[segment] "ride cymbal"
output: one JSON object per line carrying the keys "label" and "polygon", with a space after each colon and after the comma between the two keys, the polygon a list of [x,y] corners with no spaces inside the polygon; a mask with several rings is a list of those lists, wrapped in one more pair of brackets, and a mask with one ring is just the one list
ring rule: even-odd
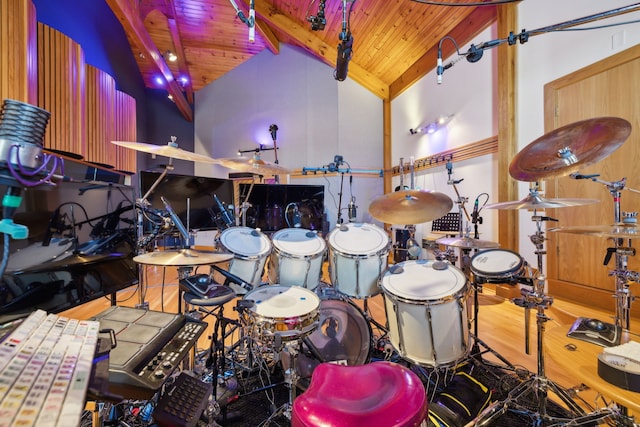
{"label": "ride cymbal", "polygon": [[636,224],[619,223],[617,224],[602,226],[574,226],[555,228],[548,231],[573,234],[588,235],[599,237],[616,238],[640,238],[640,227]]}
{"label": "ride cymbal", "polygon": [[453,205],[453,201],[446,195],[439,192],[428,190],[402,190],[380,196],[372,201],[369,207],[369,213],[376,219],[385,223],[392,224],[417,224],[427,222],[441,217],[450,211]]}
{"label": "ride cymbal", "polygon": [[251,158],[243,156],[238,157],[223,158],[218,160],[218,164],[228,168],[244,172],[248,172],[260,175],[267,175],[288,174],[292,172],[288,169],[283,167],[278,164],[262,160],[258,155]]}
{"label": "ride cymbal", "polygon": [[226,261],[231,259],[235,256],[229,253],[225,253],[205,251],[200,251],[189,249],[184,249],[180,250],[150,252],[133,257],[134,262],[141,264],[161,266],[183,266],[204,265],[213,264]]}
{"label": "ride cymbal", "polygon": [[178,148],[175,143],[170,142],[166,145],[159,145],[136,142],[116,141],[111,141],[113,144],[138,151],[171,158],[196,162],[215,164],[219,164],[218,160],[212,158],[207,156],[195,153]]}
{"label": "ride cymbal", "polygon": [[517,154],[512,160],[509,167],[509,173],[514,179],[522,181],[536,181],[552,177],[564,176],[576,172],[582,168],[605,158],[626,141],[631,131],[631,124],[625,119],[614,117],[599,117],[569,124],[549,132],[528,145]]}
{"label": "ride cymbal", "polygon": [[495,242],[481,240],[468,237],[445,238],[436,239],[436,243],[441,244],[447,246],[463,248],[472,248],[470,249],[479,248],[497,248],[500,246],[499,243]]}

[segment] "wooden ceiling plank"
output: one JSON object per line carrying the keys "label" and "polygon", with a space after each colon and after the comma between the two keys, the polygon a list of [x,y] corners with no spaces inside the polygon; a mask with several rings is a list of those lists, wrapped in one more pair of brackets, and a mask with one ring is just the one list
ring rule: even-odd
{"label": "wooden ceiling plank", "polygon": [[[310,30],[303,29],[300,24],[292,20],[277,10],[269,3],[265,1],[256,2],[255,8],[256,14],[270,25],[285,33],[312,54],[331,66],[335,66],[335,60],[337,57],[337,48],[330,45],[317,36]],[[363,86],[382,99],[386,99],[389,93],[389,89],[388,85],[357,64],[351,61],[349,65],[349,77]]]}
{"label": "wooden ceiling plank", "polygon": [[181,88],[175,80],[172,73],[155,44],[146,30],[144,24],[136,11],[132,9],[129,1],[125,0],[105,0],[121,23],[126,33],[143,55],[150,59],[157,72],[161,73],[167,82],[167,89],[180,112],[188,121],[193,122],[193,110],[184,95]]}
{"label": "wooden ceiling plank", "polygon": [[[181,39],[177,21],[173,18],[168,18],[168,24],[169,28],[178,60],[178,69],[180,74],[180,78],[184,78],[181,82],[181,84],[184,88],[187,99],[190,104],[193,104],[194,99],[192,83],[191,82],[191,75],[190,75],[186,60],[186,54]],[[173,14],[175,17],[175,12]]]}
{"label": "wooden ceiling plank", "polygon": [[[483,6],[475,8],[471,14],[451,31],[448,35],[456,40],[460,48],[468,43],[481,32],[495,22],[497,18],[497,10],[496,6]],[[437,56],[438,44],[434,44],[421,58],[390,85],[390,98],[393,99],[397,97],[436,66]],[[444,59],[456,52],[455,47],[452,43],[445,42],[442,46],[442,55]]]}

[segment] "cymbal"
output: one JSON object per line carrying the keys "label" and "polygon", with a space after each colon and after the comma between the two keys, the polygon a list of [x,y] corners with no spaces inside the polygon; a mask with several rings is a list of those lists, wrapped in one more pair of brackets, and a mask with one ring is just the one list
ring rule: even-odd
{"label": "cymbal", "polygon": [[136,142],[116,141],[111,141],[113,144],[138,151],[167,157],[176,159],[213,164],[219,164],[218,160],[202,155],[181,149],[174,143],[170,142],[166,145],[159,145]]}
{"label": "cymbal", "polygon": [[288,169],[283,167],[278,164],[262,160],[258,155],[251,158],[243,156],[239,156],[237,157],[232,157],[219,159],[218,163],[223,166],[232,169],[244,172],[248,172],[259,175],[267,175],[288,174],[292,172]]}
{"label": "cymbal", "polygon": [[561,198],[547,199],[534,192],[530,194],[522,200],[518,201],[503,202],[485,205],[486,208],[493,209],[508,209],[506,210],[523,209],[531,210],[534,209],[547,209],[569,207],[580,206],[598,203],[601,200],[595,199]]}
{"label": "cymbal", "polygon": [[552,177],[565,176],[575,172],[582,168],[605,158],[626,141],[631,131],[631,124],[625,119],[614,117],[600,117],[576,122],[556,129],[546,134],[529,144],[517,154],[512,160],[509,167],[509,173],[515,179],[522,181],[536,181]]}
{"label": "cymbal", "polygon": [[640,238],[640,227],[636,224],[619,223],[617,224],[602,226],[577,226],[563,227],[551,229],[549,231],[564,233],[575,234],[588,235],[600,237],[615,238]]}
{"label": "cymbal", "polygon": [[141,264],[161,266],[183,266],[204,265],[213,264],[226,261],[232,259],[234,255],[229,253],[225,253],[206,251],[200,251],[189,249],[184,249],[180,250],[151,252],[139,255],[133,258],[134,262]]}
{"label": "cymbal", "polygon": [[450,211],[453,205],[453,201],[446,195],[439,192],[428,190],[402,190],[380,196],[372,201],[369,207],[369,213],[376,219],[385,223],[392,224],[417,224],[427,222],[441,217]]}
{"label": "cymbal", "polygon": [[497,248],[500,246],[499,243],[495,242],[481,240],[468,237],[464,237],[446,238],[441,238],[436,240],[436,244],[437,243],[447,246],[457,247],[464,248]]}

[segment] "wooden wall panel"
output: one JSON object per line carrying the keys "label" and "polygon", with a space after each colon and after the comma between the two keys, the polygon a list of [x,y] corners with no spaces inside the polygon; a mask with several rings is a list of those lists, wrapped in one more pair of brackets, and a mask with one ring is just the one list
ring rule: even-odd
{"label": "wooden wall panel", "polygon": [[62,33],[38,22],[38,105],[50,112],[51,116],[45,139],[45,148],[60,150],[84,156],[85,138],[85,72],[84,53],[80,45]]}
{"label": "wooden wall panel", "polygon": [[[123,92],[117,90],[116,95],[116,115],[114,140],[125,141],[137,141],[136,122],[136,104],[135,99]],[[136,152],[126,148],[114,145],[117,154],[116,161],[116,165],[117,169],[128,172],[136,172]]]}
{"label": "wooden wall panel", "polygon": [[87,161],[109,165],[115,167],[116,154],[115,145],[110,142],[115,137],[115,103],[116,97],[115,80],[108,74],[92,66],[86,65],[86,107],[87,133],[85,157]]}
{"label": "wooden wall panel", "polygon": [[0,0],[0,100],[7,99],[12,99],[35,105],[37,104],[37,77],[36,10],[31,0]]}

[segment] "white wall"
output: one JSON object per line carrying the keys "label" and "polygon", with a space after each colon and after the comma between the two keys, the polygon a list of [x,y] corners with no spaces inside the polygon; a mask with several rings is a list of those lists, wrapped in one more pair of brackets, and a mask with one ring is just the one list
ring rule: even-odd
{"label": "white wall", "polygon": [[[265,51],[196,94],[195,123],[196,136],[195,151],[217,158],[233,156],[238,148],[247,149],[260,142],[267,144],[271,142],[268,130],[270,123],[278,124],[279,163],[290,168],[321,167],[331,162],[336,154],[341,154],[354,170],[382,168],[382,101],[352,81],[335,82],[332,68],[294,47],[282,44],[279,56]],[[481,61],[470,63],[463,59],[444,72],[442,85],[436,85],[435,69],[392,102],[391,113],[392,163],[397,165],[400,159],[419,158],[478,141],[497,134],[496,101],[496,50],[486,50]],[[537,35],[524,44],[509,47],[518,50],[517,117],[519,150],[544,134],[543,86],[547,83],[640,42],[640,23],[605,29]],[[529,0],[518,5],[519,25],[513,32],[536,29],[628,5],[629,0]],[[457,187],[461,196],[468,199],[466,207],[470,214],[475,198],[482,193],[489,193],[489,203],[497,202],[497,163],[495,154],[469,160],[452,162],[454,179],[464,179]],[[353,193],[356,197],[360,221],[377,223],[367,213],[369,202],[382,192],[382,179],[353,175]],[[452,185],[447,184],[448,176],[444,162],[437,167],[416,174],[416,187],[444,192],[456,202],[457,198]],[[324,184],[328,219],[335,225],[337,215],[335,202],[340,188],[340,177],[297,178],[296,183]],[[528,211],[521,211],[519,253],[534,266],[536,261],[529,237],[535,230]],[[446,129],[433,135],[410,135],[409,130],[425,124],[441,114],[456,114]],[[497,211],[486,209],[481,212],[484,222],[480,227],[480,239],[497,241]],[[228,170],[196,163],[196,175],[227,177]],[[477,44],[508,36],[496,33],[495,26],[481,33],[473,42]],[[640,18],[636,12],[586,25],[594,26]],[[429,234],[431,223],[417,226],[418,239]],[[347,176],[343,190],[343,209],[351,195]],[[521,183],[519,200],[527,195],[529,183]],[[623,42],[613,48],[613,35],[622,36]],[[274,161],[273,152],[263,152],[263,159]],[[470,45],[460,45],[460,52],[466,52]]]}
{"label": "white wall", "polygon": [[[195,151],[215,158],[234,157],[238,151],[255,148],[261,143],[269,147],[273,147],[269,126],[274,123],[278,126],[277,139],[279,164],[290,169],[321,168],[332,162],[335,155],[342,155],[346,164],[341,169],[350,167],[353,172],[353,185],[350,189],[348,175],[344,180],[342,209],[345,209],[352,193],[356,198],[356,204],[360,205],[359,221],[369,221],[363,202],[383,193],[382,177],[372,178],[356,173],[360,170],[382,169],[382,100],[350,79],[338,83],[333,77],[333,69],[300,49],[282,44],[279,56],[263,52],[213,83],[197,92],[195,114]],[[296,184],[325,185],[325,204],[327,217],[332,228],[336,223],[341,178],[335,175],[295,178],[287,182]],[[220,166],[197,163],[195,169],[195,175],[227,177],[230,170]],[[274,151],[262,151],[262,160],[275,161]]]}

